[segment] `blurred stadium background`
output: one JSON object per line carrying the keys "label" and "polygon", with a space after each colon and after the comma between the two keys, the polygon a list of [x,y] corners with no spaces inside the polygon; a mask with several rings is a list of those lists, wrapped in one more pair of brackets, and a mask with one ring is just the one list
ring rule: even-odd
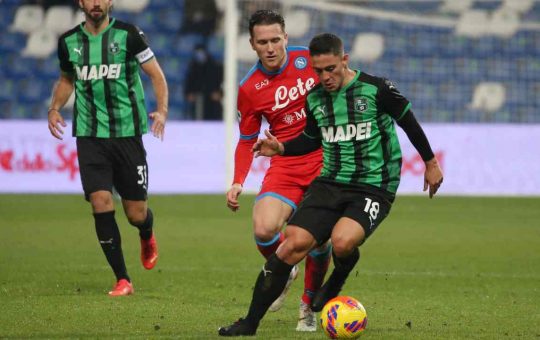
{"label": "blurred stadium background", "polygon": [[[335,32],[344,38],[346,47],[352,54],[353,65],[372,73],[386,76],[396,81],[402,89],[406,89],[421,122],[443,122],[540,123],[540,2],[528,0],[486,1],[454,0],[438,1],[350,1],[295,2],[286,1],[238,1],[240,25],[238,44],[239,65],[238,79],[253,65],[255,55],[249,48],[247,37],[247,16],[256,8],[276,8],[282,11],[286,19],[291,44],[306,45],[314,34],[324,31]],[[68,6],[48,6],[33,5],[21,0],[2,0],[0,15],[0,80],[3,86],[0,96],[0,119],[44,119],[52,86],[58,74],[56,54],[56,37],[82,20],[81,13]],[[171,93],[170,118],[174,120],[191,119],[185,114],[184,81],[195,45],[205,43],[213,57],[224,63],[224,39],[226,23],[222,20],[227,5],[225,0],[214,1],[216,12],[202,15],[217,15],[215,28],[203,33],[184,31],[185,11],[197,1],[185,0],[116,0],[113,16],[136,24],[144,30],[167,75]],[[148,105],[152,108],[155,101],[149,82],[145,82]]]}
{"label": "blurred stadium background", "polygon": [[[97,246],[88,205],[84,203],[78,172],[75,143],[68,130],[63,142],[51,138],[45,124],[51,90],[59,72],[56,51],[57,35],[83,20],[72,0],[0,0],[0,279],[0,338],[152,338],[216,339],[216,328],[244,314],[262,259],[254,248],[250,214],[254,195],[241,195],[242,209],[234,215],[225,208],[223,193],[230,183],[232,156],[237,134],[234,101],[236,85],[256,60],[247,40],[247,16],[257,8],[273,8],[284,12],[291,44],[307,45],[313,34],[328,30],[342,36],[355,68],[392,79],[411,102],[443,166],[445,181],[436,200],[402,194],[422,194],[423,163],[402,133],[400,137],[404,158],[400,194],[390,217],[362,249],[362,260],[343,293],[360,298],[370,317],[367,338],[378,339],[539,339],[540,330],[540,252],[540,151],[540,1],[525,0],[483,1],[478,0],[356,1],[115,0],[114,16],[142,27],[165,72],[170,90],[169,120],[163,144],[150,136],[145,137],[150,173],[150,203],[154,211],[161,256],[157,268],[148,273],[139,264],[138,234],[117,211],[127,265],[138,293],[124,301],[108,299],[106,292],[114,280]],[[202,43],[224,68],[223,99],[225,115],[222,121],[197,121],[184,95],[185,81],[195,47]],[[302,335],[294,331],[302,280],[298,281],[281,312],[267,316],[258,334],[261,339],[323,339],[322,332]],[[267,160],[255,161],[244,190],[257,191]],[[149,79],[143,76],[149,110],[156,104]]]}
{"label": "blurred stadium background", "polygon": [[[540,144],[537,132],[540,126],[540,2],[532,0],[499,0],[495,1],[471,0],[362,1],[224,0],[115,0],[112,16],[134,23],[143,29],[166,74],[170,89],[169,136],[185,135],[187,128],[196,126],[203,135],[207,133],[221,136],[207,145],[199,144],[197,152],[218,151],[222,160],[217,163],[226,175],[219,179],[219,188],[201,190],[212,193],[221,190],[231,177],[233,151],[236,140],[235,96],[237,84],[257,59],[249,45],[247,19],[255,9],[270,8],[280,10],[285,16],[290,45],[307,45],[314,34],[325,31],[337,33],[344,39],[346,50],[351,53],[351,65],[367,72],[392,79],[412,103],[415,114],[426,128],[431,139],[433,134],[451,137],[455,130],[466,129],[454,135],[459,140],[454,148],[477,148],[479,152],[469,155],[473,158],[488,152],[490,158],[515,150],[519,159],[519,149],[525,144],[534,151]],[[27,130],[44,122],[51,91],[59,71],[56,55],[57,36],[84,19],[74,0],[0,0],[0,123],[8,130],[21,130],[13,122],[27,122]],[[196,46],[204,45],[210,54],[225,71],[222,94],[225,123],[217,121],[203,128],[194,121],[205,118],[185,98],[186,77]],[[27,168],[34,168],[36,155],[51,152],[40,150],[45,142],[35,142],[33,151],[26,146],[17,149],[14,145],[27,145],[20,136],[5,136],[0,142],[0,151],[10,148],[24,160],[24,152],[29,153]],[[155,99],[149,79],[143,76],[148,109],[155,107]],[[530,155],[531,149],[523,149],[523,161],[534,159],[532,171],[540,172],[540,158],[537,153]],[[480,177],[491,177],[509,162],[489,165]],[[193,149],[189,142],[174,140],[175,153]],[[252,187],[256,189],[263,164],[254,163]],[[540,179],[531,185],[526,193],[540,195]],[[452,194],[481,194],[485,192],[457,188]],[[519,160],[513,159],[514,168],[508,170],[511,176],[514,170],[525,172]],[[503,141],[494,137],[507,134],[511,138],[502,146]],[[515,194],[512,190],[495,191],[487,194]],[[443,148],[451,141],[431,140]],[[457,174],[472,173],[473,169],[460,169]],[[63,114],[70,118],[69,103]],[[491,181],[502,183],[502,174]],[[188,157],[189,161],[198,161],[195,155]],[[477,140],[481,134],[490,140]],[[10,162],[4,154],[4,165]],[[491,144],[492,138],[500,144]],[[448,164],[457,162],[448,158]]]}

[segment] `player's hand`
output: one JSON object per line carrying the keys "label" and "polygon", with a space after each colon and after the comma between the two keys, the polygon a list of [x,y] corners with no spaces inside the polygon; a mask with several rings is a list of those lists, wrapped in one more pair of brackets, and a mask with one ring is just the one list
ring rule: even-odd
{"label": "player's hand", "polygon": [[436,193],[443,181],[443,174],[441,169],[436,158],[433,158],[432,160],[425,162],[426,169],[424,176],[424,187],[423,191],[429,190],[429,197],[432,198]]}
{"label": "player's hand", "polygon": [[279,154],[283,154],[283,144],[279,142],[279,140],[268,131],[270,130],[265,130],[264,132],[267,138],[265,139],[260,139],[253,145],[252,149],[255,157],[264,156],[270,157]]}
{"label": "player's hand", "polygon": [[151,126],[151,131],[154,136],[155,137],[161,139],[162,141],[164,137],[166,118],[167,120],[167,115],[164,113],[157,111],[150,113],[149,116],[153,121],[152,125]]}
{"label": "player's hand", "polygon": [[56,138],[60,140],[63,140],[62,136],[64,132],[62,128],[62,127],[66,127],[67,125],[64,120],[59,111],[54,109],[50,109],[48,113],[48,127],[50,131],[51,134]]}
{"label": "player's hand", "polygon": [[231,187],[226,194],[227,202],[227,206],[231,211],[235,212],[239,209],[240,205],[239,206],[238,198],[242,191],[242,185],[238,183],[234,183]]}

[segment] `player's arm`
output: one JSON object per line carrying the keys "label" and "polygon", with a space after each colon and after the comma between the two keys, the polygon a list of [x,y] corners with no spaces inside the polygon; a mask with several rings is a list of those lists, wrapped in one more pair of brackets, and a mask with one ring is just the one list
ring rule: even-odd
{"label": "player's arm", "polygon": [[157,102],[157,109],[148,115],[153,121],[151,128],[153,135],[158,138],[163,139],[165,124],[168,113],[168,89],[166,80],[164,74],[148,44],[147,40],[142,30],[135,26],[131,26],[128,31],[127,46],[129,54],[136,59],[145,73],[150,77]]}
{"label": "player's arm", "polygon": [[286,142],[282,143],[266,129],[265,131],[266,139],[260,140],[253,146],[253,152],[255,153],[255,157],[264,156],[270,157],[277,154],[285,156],[294,156],[307,154],[320,148],[321,144],[320,133],[315,118],[306,105],[306,125],[303,132],[296,137]]}
{"label": "player's arm", "polygon": [[153,135],[158,138],[163,139],[165,124],[168,113],[168,88],[165,76],[156,58],[155,57],[140,66],[146,74],[150,77],[157,102],[157,110],[148,114],[153,121],[151,128]]}
{"label": "player's arm", "polygon": [[67,48],[64,40],[61,37],[58,41],[58,47],[57,52],[61,70],[61,74],[53,89],[51,104],[49,105],[48,112],[48,127],[52,135],[56,138],[62,140],[63,130],[62,128],[67,126],[60,112],[70,97],[74,89],[74,83],[73,66],[69,60]]}
{"label": "player's arm", "polygon": [[429,142],[423,130],[410,109],[409,109],[397,123],[404,131],[413,145],[416,149],[424,161],[426,167],[424,179],[424,192],[429,188],[429,195],[431,199],[435,193],[436,193],[443,180],[443,173],[433,152]]}
{"label": "player's arm", "polygon": [[398,125],[402,128],[417,151],[425,162],[424,187],[425,192],[428,188],[430,199],[436,193],[443,180],[443,173],[433,152],[429,142],[422,128],[416,119],[411,109],[409,101],[401,95],[395,86],[390,81],[386,80],[380,89],[379,98],[384,111],[389,113],[396,121]]}
{"label": "player's arm", "polygon": [[233,211],[237,211],[239,208],[238,198],[242,191],[244,181],[248,174],[253,160],[252,148],[256,141],[259,133],[262,119],[262,115],[253,111],[253,106],[248,95],[240,88],[238,92],[237,106],[240,120],[239,125],[240,133],[240,137],[236,147],[234,159],[234,176],[232,184],[226,195],[227,199],[227,206]]}

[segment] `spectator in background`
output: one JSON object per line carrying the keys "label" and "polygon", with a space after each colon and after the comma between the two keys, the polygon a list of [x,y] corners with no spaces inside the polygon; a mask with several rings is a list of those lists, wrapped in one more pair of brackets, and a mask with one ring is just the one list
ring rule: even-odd
{"label": "spectator in background", "polygon": [[184,6],[182,24],[180,33],[195,33],[202,34],[206,41],[208,37],[213,34],[216,28],[216,24],[218,15],[218,11],[215,0],[194,0],[192,1],[185,1]]}
{"label": "spectator in background", "polygon": [[195,47],[192,59],[189,65],[184,86],[184,95],[187,102],[188,102],[187,115],[192,118],[198,120],[222,120],[222,91],[221,87],[223,79],[223,65],[217,61],[209,54],[204,45],[200,44]]}

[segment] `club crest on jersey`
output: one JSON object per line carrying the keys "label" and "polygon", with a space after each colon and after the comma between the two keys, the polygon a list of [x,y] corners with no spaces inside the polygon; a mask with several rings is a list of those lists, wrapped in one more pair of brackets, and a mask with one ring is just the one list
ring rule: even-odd
{"label": "club crest on jersey", "polygon": [[295,59],[294,64],[297,69],[304,69],[308,64],[307,59],[304,57],[299,57]]}
{"label": "club crest on jersey", "polygon": [[361,112],[363,112],[367,110],[368,108],[368,102],[366,98],[362,97],[354,100],[354,111]]}
{"label": "club crest on jersey", "polygon": [[120,52],[119,44],[116,42],[111,42],[109,46],[109,52],[114,55],[114,54],[118,54],[116,53]]}

